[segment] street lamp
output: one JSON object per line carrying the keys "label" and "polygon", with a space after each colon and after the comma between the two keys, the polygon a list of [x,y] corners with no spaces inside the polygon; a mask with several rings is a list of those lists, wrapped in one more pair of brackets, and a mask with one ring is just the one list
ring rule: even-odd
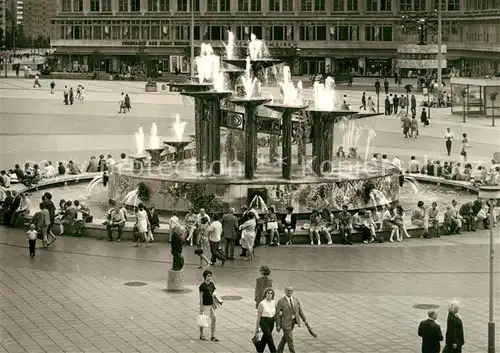
{"label": "street lamp", "polygon": [[490,219],[490,244],[489,249],[490,251],[489,273],[489,310],[488,333],[488,353],[495,353],[495,332],[494,309],[494,238],[493,234],[494,216],[494,208],[495,204],[500,198],[500,186],[481,186],[479,189],[479,197],[489,201]]}

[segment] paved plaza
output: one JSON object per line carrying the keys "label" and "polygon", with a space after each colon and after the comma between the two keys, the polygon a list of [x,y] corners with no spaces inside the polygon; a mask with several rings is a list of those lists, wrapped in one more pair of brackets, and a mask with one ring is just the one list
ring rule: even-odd
{"label": "paved plaza", "polygon": [[[459,299],[465,327],[465,353],[482,353],[486,351],[488,300],[488,235],[486,231],[432,240],[412,239],[401,244],[376,244],[347,247],[338,246],[258,248],[256,261],[251,263],[238,260],[214,269],[214,280],[221,295],[230,297],[218,312],[218,343],[199,341],[195,322],[198,311],[198,286],[202,279],[193,250],[186,247],[185,284],[190,293],[171,294],[164,291],[171,262],[170,250],[167,244],[155,244],[150,248],[133,248],[129,242],[107,243],[90,238],[61,238],[48,250],[39,249],[35,259],[29,259],[24,231],[0,228],[0,353],[119,352],[180,352],[255,352],[250,340],[255,326],[254,285],[260,265],[269,264],[279,296],[287,283],[294,286],[311,324],[320,336],[315,340],[302,328],[295,330],[297,353],[329,352],[410,353],[419,351],[420,341],[416,334],[419,321],[426,318],[426,311],[413,308],[418,304],[439,304],[439,322],[445,332],[447,302],[452,299]],[[92,154],[111,153],[116,157],[122,152],[134,153],[134,133],[141,125],[147,134],[152,123],[157,122],[160,135],[169,137],[176,113],[188,122],[187,133],[193,132],[193,106],[177,94],[165,92],[143,93],[143,82],[121,82],[85,81],[86,99],[70,107],[62,105],[62,90],[65,85],[77,86],[78,81],[56,80],[57,94],[49,94],[46,80],[42,89],[32,89],[32,81],[23,79],[0,79],[0,168],[9,168],[26,160],[75,160],[81,163]],[[490,128],[488,119],[472,118],[464,124],[459,116],[452,116],[449,109],[432,109],[430,128],[421,128],[420,139],[403,139],[398,118],[382,116],[360,120],[358,126],[363,129],[358,148],[364,154],[367,131],[373,128],[377,134],[370,147],[370,153],[378,152],[407,159],[411,156],[446,159],[443,137],[446,127],[451,127],[457,137],[464,131],[469,134],[470,160],[488,161],[499,148],[500,127]],[[129,92],[133,109],[126,115],[116,113],[120,92]],[[360,91],[340,90],[355,109],[360,105]],[[459,159],[460,143],[454,145],[452,159]],[[124,286],[128,282],[143,282],[145,286]],[[342,141],[343,131],[336,131],[335,141]],[[499,247],[499,228],[495,228],[497,252]],[[498,281],[494,290],[500,295]],[[277,96],[275,91],[265,92]]]}
{"label": "paved plaza", "polygon": [[[150,248],[133,248],[129,242],[109,243],[93,239],[60,237],[50,250],[38,249],[36,259],[30,259],[22,231],[2,228],[0,232],[0,331],[1,339],[0,352],[19,353],[58,352],[145,352],[220,352],[255,352],[250,341],[255,325],[255,311],[253,299],[254,282],[260,265],[269,264],[277,293],[281,296],[286,285],[293,284],[310,323],[319,335],[317,339],[312,338],[303,327],[295,330],[296,352],[375,353],[384,352],[413,353],[419,351],[420,341],[416,334],[419,321],[426,317],[426,311],[413,308],[418,304],[439,304],[439,321],[444,333],[446,326],[446,307],[449,299],[458,299],[461,304],[460,316],[464,320],[466,345],[463,352],[482,353],[486,351],[488,274],[488,235],[486,231],[432,240],[415,239],[399,244],[356,245],[348,248],[336,245],[319,247],[297,246],[274,248],[258,248],[256,261],[251,263],[238,260],[214,268],[214,281],[221,295],[230,297],[218,312],[218,343],[199,341],[195,322],[198,308],[197,285],[202,282],[201,270],[196,268],[197,260],[191,248],[186,248],[185,286],[192,292],[181,294],[165,293],[168,268],[172,265],[168,244],[155,244]],[[123,285],[132,281],[143,282],[146,286],[132,287]],[[500,250],[498,228],[496,228],[496,251]],[[498,281],[494,292],[500,293]],[[500,269],[497,261],[496,278]]]}
{"label": "paved plaza", "polygon": [[[0,139],[0,168],[12,168],[13,164],[29,160],[37,162],[49,159],[53,161],[74,159],[82,164],[91,154],[112,153],[116,158],[121,152],[134,153],[134,133],[141,125],[147,135],[153,122],[157,122],[159,134],[163,137],[171,136],[175,114],[179,114],[182,120],[187,122],[186,135],[194,131],[193,116],[195,107],[188,100],[177,94],[162,91],[155,93],[144,93],[143,83],[118,81],[82,81],[86,92],[85,103],[77,102],[72,106],[64,106],[62,102],[62,91],[65,85],[76,87],[78,81],[56,80],[56,91],[54,95],[49,94],[48,81],[42,81],[44,88],[32,89],[32,80],[22,79],[0,79],[1,122]],[[458,160],[461,147],[459,141],[462,132],[467,132],[470,146],[469,159],[489,161],[494,152],[499,151],[500,126],[491,129],[489,119],[470,117],[467,123],[461,123],[461,116],[452,115],[449,109],[431,109],[431,127],[420,129],[420,137],[416,139],[404,139],[397,116],[380,116],[357,121],[361,131],[359,150],[364,155],[366,138],[369,129],[374,129],[377,133],[370,146],[370,152],[387,153],[391,159],[397,154],[405,161],[411,156],[446,159],[443,135],[446,127],[451,127],[457,138],[453,147],[452,158]],[[131,98],[132,111],[127,114],[118,114],[118,103],[121,92],[128,92]],[[348,90],[342,86],[338,94],[347,96],[347,100],[356,110],[359,106],[361,92]],[[335,141],[341,142],[345,131],[336,129]],[[265,96],[279,96],[277,89],[266,89]],[[422,96],[417,94],[417,99],[421,100]]]}

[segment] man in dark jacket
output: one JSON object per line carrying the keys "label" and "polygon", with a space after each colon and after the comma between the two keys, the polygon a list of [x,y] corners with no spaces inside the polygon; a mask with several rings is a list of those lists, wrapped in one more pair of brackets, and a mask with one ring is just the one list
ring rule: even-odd
{"label": "man in dark jacket", "polygon": [[384,104],[385,106],[385,115],[391,115],[391,104],[390,100],[388,96],[386,96]]}
{"label": "man in dark jacket", "polygon": [[447,327],[444,352],[447,353],[462,353],[462,347],[465,343],[464,338],[464,334],[463,323],[458,315],[459,309],[459,304],[456,300],[449,304],[448,312],[449,311],[447,319]]}
{"label": "man in dark jacket", "polygon": [[228,260],[234,260],[234,253],[235,243],[238,236],[239,231],[239,227],[238,218],[234,215],[235,211],[235,208],[230,208],[229,212],[223,216],[221,221],[223,229],[223,233],[222,235],[225,241],[225,254]]}
{"label": "man in dark jacket", "polygon": [[428,319],[421,322],[418,329],[418,334],[422,339],[422,353],[440,353],[440,342],[443,341],[443,335],[440,327],[435,321],[438,316],[435,310],[433,309],[428,311]]}
{"label": "man in dark jacket", "polygon": [[177,271],[181,271],[184,265],[184,260],[182,252],[183,250],[183,230],[179,227],[175,226],[171,231],[171,239],[170,237],[171,245],[171,253],[173,257],[172,270]]}

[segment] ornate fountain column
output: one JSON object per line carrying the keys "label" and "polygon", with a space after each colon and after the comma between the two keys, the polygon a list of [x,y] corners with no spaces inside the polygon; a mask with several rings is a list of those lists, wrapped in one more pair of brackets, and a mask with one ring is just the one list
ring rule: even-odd
{"label": "ornate fountain column", "polygon": [[205,168],[210,168],[213,175],[220,175],[221,171],[221,146],[220,136],[221,114],[221,100],[226,98],[232,95],[232,92],[201,91],[203,92],[181,92],[182,95],[193,97],[197,100],[202,102],[203,106],[203,127],[205,130],[205,152],[206,150]]}
{"label": "ornate fountain column", "polygon": [[292,115],[296,112],[307,108],[307,105],[297,105],[275,104],[265,104],[266,107],[279,112],[282,113],[282,161],[282,178],[289,180],[291,179],[292,163]]}
{"label": "ornate fountain column", "polygon": [[244,98],[234,98],[229,100],[239,106],[245,107],[245,121],[244,125],[245,133],[245,147],[244,170],[245,178],[251,180],[254,178],[256,168],[257,148],[256,112],[258,106],[270,101],[270,99],[256,98],[242,99]]}
{"label": "ornate fountain column", "polygon": [[323,112],[319,111],[310,111],[311,116],[312,120],[312,164],[313,170],[319,177],[321,174],[321,168],[324,158],[324,154],[323,150],[324,146],[324,131],[323,116]]}
{"label": "ornate fountain column", "polygon": [[[203,144],[207,139],[206,134],[206,130],[204,132],[202,114],[203,116],[203,103],[200,99],[195,97],[195,141],[196,159],[197,171],[202,173],[203,169],[203,163],[206,158],[206,149]],[[189,82],[183,83],[169,83],[168,85],[175,88],[180,89],[184,92],[194,92],[207,91],[212,88],[212,84],[204,84]]]}

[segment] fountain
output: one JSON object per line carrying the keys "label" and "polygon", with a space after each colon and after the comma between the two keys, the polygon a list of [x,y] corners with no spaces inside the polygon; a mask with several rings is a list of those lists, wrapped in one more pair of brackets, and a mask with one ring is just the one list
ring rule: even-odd
{"label": "fountain", "polygon": [[[293,83],[289,66],[284,66],[279,84],[282,97],[273,101],[261,95],[257,71],[282,61],[265,58],[265,44],[252,35],[245,59],[235,58],[234,37],[230,35],[226,49],[225,63],[238,66],[238,70],[229,69],[229,80],[223,80],[228,71],[221,67],[220,60],[213,52],[211,46],[204,44],[196,61],[198,73],[197,81],[183,86],[181,95],[195,98],[196,150],[196,169],[187,159],[190,151],[185,149],[192,140],[184,137],[186,124],[178,115],[174,124],[172,137],[164,141],[165,145],[172,146],[176,151],[176,165],[174,169],[166,163],[160,163],[146,170],[136,171],[125,168],[112,172],[107,196],[112,199],[121,199],[140,184],[149,189],[150,201],[160,210],[185,212],[193,207],[206,208],[214,212],[221,211],[223,206],[239,208],[248,204],[258,196],[266,204],[275,205],[277,212],[283,212],[286,206],[294,204],[297,213],[309,213],[311,209],[320,204],[338,205],[346,202],[351,209],[377,206],[380,199],[378,192],[373,192],[374,197],[368,197],[370,190],[377,190],[387,197],[387,203],[398,200],[399,180],[399,171],[387,168],[380,162],[333,159],[333,135],[335,122],[342,120],[350,127],[346,134],[346,141],[353,146],[357,146],[360,136],[360,131],[351,120],[365,116],[355,112],[338,109],[338,100],[333,79],[327,78],[324,84],[316,84],[314,88],[314,104],[304,104],[302,83]],[[221,125],[228,129],[227,136],[240,130],[244,135],[239,144],[244,148],[243,168],[237,163],[221,164]],[[282,135],[281,165],[273,164],[268,165],[265,158],[258,158],[257,133]],[[312,122],[312,159],[312,167],[304,161],[300,166],[292,160],[292,145],[294,140],[302,140],[306,133],[297,131],[307,124],[306,108]],[[261,105],[282,115],[278,118],[258,115],[258,109]],[[238,97],[234,95],[234,80],[237,76],[244,91]],[[156,147],[157,128],[151,127],[150,147]],[[137,155],[144,151],[140,143],[141,129],[137,135]],[[222,125],[221,101],[225,101],[226,110]],[[229,119],[241,119],[239,124],[229,123]],[[230,106],[237,106],[243,109],[231,111]]]}
{"label": "fountain", "polygon": [[151,158],[151,164],[152,166],[156,166],[160,165],[162,153],[164,152],[165,148],[160,146],[160,139],[158,135],[158,129],[156,123],[153,123],[150,130],[150,148],[145,151],[149,153],[149,154]]}
{"label": "fountain", "polygon": [[145,167],[145,161],[147,160],[147,156],[145,154],[145,137],[144,132],[142,127],[139,127],[138,131],[134,134],[135,141],[136,151],[135,155],[128,156],[133,160],[133,165],[136,170],[140,169],[144,167]]}
{"label": "fountain", "polygon": [[184,138],[184,133],[186,125],[186,122],[181,122],[179,114],[176,114],[176,121],[173,125],[173,131],[175,136],[164,141],[164,145],[165,144],[174,148],[175,150],[175,163],[181,163],[184,159],[184,151],[186,146],[192,142],[192,140]]}

